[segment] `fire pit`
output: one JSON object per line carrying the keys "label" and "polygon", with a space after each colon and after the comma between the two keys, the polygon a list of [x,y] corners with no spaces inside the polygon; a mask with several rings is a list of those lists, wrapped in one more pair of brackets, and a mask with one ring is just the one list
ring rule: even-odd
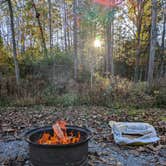
{"label": "fire pit", "polygon": [[[30,158],[31,161],[34,166],[87,166],[88,164],[88,141],[91,137],[91,133],[88,129],[80,127],[67,125],[65,129],[63,128],[56,128],[57,130],[62,129],[63,133],[60,134],[55,132],[55,127],[54,124],[52,128],[51,126],[38,128],[32,130],[27,133],[26,134],[26,140],[29,144],[29,148]],[[58,141],[54,139],[55,135],[56,135],[58,140],[62,138],[59,137],[67,136],[67,137],[66,141]],[[47,141],[45,142],[44,138],[46,138],[47,136]]]}

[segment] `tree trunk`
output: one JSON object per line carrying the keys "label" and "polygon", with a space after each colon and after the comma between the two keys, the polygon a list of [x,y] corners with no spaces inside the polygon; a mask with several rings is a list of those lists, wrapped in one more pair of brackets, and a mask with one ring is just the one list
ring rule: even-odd
{"label": "tree trunk", "polygon": [[160,73],[160,77],[163,77],[165,72],[165,68],[164,68],[166,65],[164,60],[165,46],[165,41],[166,27],[166,3],[165,5],[163,0],[162,1],[162,3],[163,7],[162,5],[163,9],[163,28],[162,37],[161,52],[161,58]]}
{"label": "tree trunk", "polygon": [[148,85],[150,88],[153,82],[154,66],[155,53],[156,51],[155,52],[156,47],[156,43],[157,31],[156,27],[157,13],[157,0],[152,0],[152,15],[151,28],[151,32],[150,47],[149,65],[148,70]]}
{"label": "tree trunk", "polygon": [[141,33],[142,25],[142,21],[143,11],[144,13],[143,9],[144,5],[143,7],[143,1],[139,0],[137,0],[138,8],[137,23],[137,41],[136,56],[135,68],[134,77],[134,82],[138,82],[139,78],[139,69],[140,61],[141,45]]}
{"label": "tree trunk", "polygon": [[107,60],[106,65],[106,72],[108,73],[112,73],[110,74],[114,75],[114,71],[113,56],[113,21],[110,20],[110,21],[107,26],[107,55],[106,62]]}
{"label": "tree trunk", "polygon": [[22,32],[21,37],[21,54],[24,54],[25,52],[25,39],[24,32]]}
{"label": "tree trunk", "polygon": [[64,30],[63,28],[64,34],[64,46],[66,52],[67,50],[67,18],[66,14],[67,16],[66,8],[66,4],[65,0],[63,0],[63,12],[64,10],[63,23],[64,25],[63,26]]}
{"label": "tree trunk", "polygon": [[49,11],[48,15],[49,13],[49,36],[50,48],[50,52],[51,52],[53,44],[52,41],[53,41],[52,38],[52,13],[51,4],[52,6],[51,0],[48,0]]}
{"label": "tree trunk", "polygon": [[15,36],[14,21],[13,10],[11,0],[7,0],[9,9],[10,17],[10,24],[12,35],[13,50],[13,56],[15,68],[16,82],[18,86],[20,83],[20,72],[17,58],[17,54],[16,45]]}
{"label": "tree trunk", "polygon": [[59,29],[57,29],[56,36],[56,45],[59,46]]}
{"label": "tree trunk", "polygon": [[139,71],[140,57],[140,51],[141,45],[140,38],[141,30],[140,32],[140,28],[139,26],[138,35],[137,43],[136,56],[135,69],[134,77],[134,81],[137,82],[138,80]]}
{"label": "tree trunk", "polygon": [[[74,45],[73,44],[73,38],[74,34],[73,36],[73,32],[74,31],[70,30],[70,46]],[[70,21],[69,24],[70,27],[72,27],[72,21]]]}
{"label": "tree trunk", "polygon": [[74,21],[74,25],[73,29],[74,29],[73,33],[73,37],[74,51],[74,79],[77,79],[78,71],[78,60],[77,51],[78,53],[77,46],[77,14],[76,10],[77,4],[77,0],[73,0],[73,7]]}
{"label": "tree trunk", "polygon": [[38,21],[38,25],[40,30],[42,42],[43,50],[45,56],[47,57],[47,51],[45,39],[42,26],[40,20],[40,14],[37,10],[36,5],[34,1],[35,0],[32,0],[32,5],[35,11],[37,20]]}
{"label": "tree trunk", "polygon": [[[67,27],[66,31],[67,29],[67,40],[68,44],[66,45],[68,45],[68,49],[70,52],[70,45],[71,47],[70,42],[70,26],[69,28],[70,20],[69,15],[67,14],[67,17],[66,15],[68,23],[66,29]],[[69,9],[67,9],[67,13],[68,13],[69,13]]]}

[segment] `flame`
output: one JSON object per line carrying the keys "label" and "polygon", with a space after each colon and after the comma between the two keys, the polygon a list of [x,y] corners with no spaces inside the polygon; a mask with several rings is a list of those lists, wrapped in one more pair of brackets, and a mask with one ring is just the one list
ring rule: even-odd
{"label": "flame", "polygon": [[72,130],[70,133],[67,133],[66,122],[64,121],[57,121],[52,127],[54,132],[53,135],[53,136],[50,134],[45,132],[37,142],[39,144],[69,144],[76,143],[80,141],[80,132],[76,133],[78,134],[76,136]]}

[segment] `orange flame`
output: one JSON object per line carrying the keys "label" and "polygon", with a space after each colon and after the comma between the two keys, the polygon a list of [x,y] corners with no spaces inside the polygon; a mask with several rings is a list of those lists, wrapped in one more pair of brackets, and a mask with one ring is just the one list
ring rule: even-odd
{"label": "orange flame", "polygon": [[43,133],[42,137],[37,141],[40,144],[67,144],[76,143],[80,141],[80,132],[78,132],[76,136],[73,132],[73,131],[69,133],[67,133],[66,122],[64,121],[57,121],[52,127],[54,132],[53,135],[53,137],[51,134],[47,133]]}

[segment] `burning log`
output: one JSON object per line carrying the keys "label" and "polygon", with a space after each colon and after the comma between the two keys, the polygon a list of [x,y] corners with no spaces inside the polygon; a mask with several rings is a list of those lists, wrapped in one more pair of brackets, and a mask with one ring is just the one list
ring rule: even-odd
{"label": "burning log", "polygon": [[75,135],[72,130],[70,133],[67,133],[66,122],[64,121],[57,121],[52,127],[54,132],[53,135],[53,137],[51,134],[47,133],[43,133],[42,137],[37,141],[40,144],[65,144],[76,143],[80,141],[80,132],[79,132]]}

